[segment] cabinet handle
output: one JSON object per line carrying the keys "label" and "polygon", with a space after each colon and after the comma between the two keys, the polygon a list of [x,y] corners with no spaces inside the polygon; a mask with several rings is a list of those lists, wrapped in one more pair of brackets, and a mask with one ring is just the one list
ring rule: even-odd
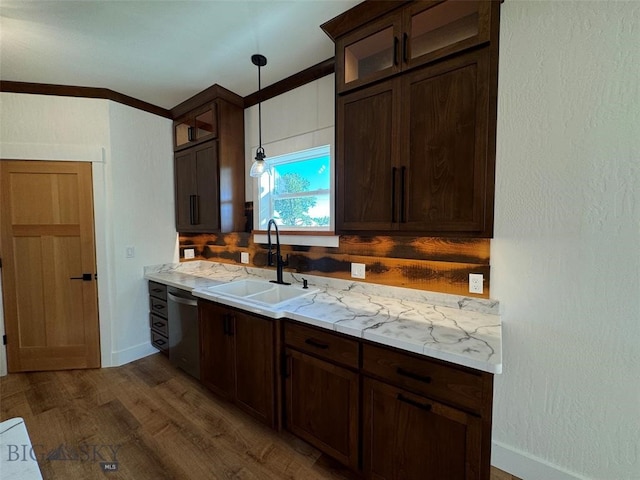
{"label": "cabinet handle", "polygon": [[164,323],[162,322],[154,322],[153,325],[157,327],[163,327],[164,325]]}
{"label": "cabinet handle", "polygon": [[189,199],[190,201],[190,225],[199,225],[199,195],[190,195]]}
{"label": "cabinet handle", "polygon": [[285,379],[290,377],[291,373],[291,365],[292,357],[288,355],[284,354],[282,356],[282,375]]}
{"label": "cabinet handle", "polygon": [[234,318],[232,314],[225,314],[223,318],[224,325],[223,323],[224,334],[230,336],[234,336],[235,334],[234,323]]}
{"label": "cabinet handle", "polygon": [[158,304],[154,304],[153,307],[154,309],[158,310],[162,310],[166,307],[164,305]]}
{"label": "cabinet handle", "polygon": [[309,338],[305,340],[305,344],[321,349],[328,349],[330,345],[323,343],[322,343],[312,338]]}
{"label": "cabinet handle", "polygon": [[392,210],[392,223],[396,223],[397,219],[396,204],[396,185],[397,167],[393,166],[395,167],[392,167],[392,188],[391,192],[392,200],[391,204]]}
{"label": "cabinet handle", "polygon": [[406,170],[406,166],[401,166],[401,197],[400,208],[401,210],[400,215],[402,223],[406,223],[405,200],[405,188]]}
{"label": "cabinet handle", "polygon": [[162,289],[160,288],[153,288],[152,291],[158,293],[162,292]]}
{"label": "cabinet handle", "polygon": [[398,394],[397,396],[397,400],[408,404],[426,411],[431,411],[432,406],[429,404],[423,404],[406,397],[402,394]]}
{"label": "cabinet handle", "polygon": [[89,273],[83,273],[81,277],[70,277],[71,280],[78,280],[87,281],[91,281],[92,277],[93,276]]}
{"label": "cabinet handle", "polygon": [[412,372],[400,367],[398,367],[396,371],[397,374],[415,380],[428,384],[431,383],[431,377],[429,376],[425,376]]}
{"label": "cabinet handle", "polygon": [[398,52],[399,42],[398,38],[394,36],[393,58],[393,66],[398,65]]}
{"label": "cabinet handle", "polygon": [[160,339],[157,339],[153,342],[156,344],[161,346],[165,344],[166,342],[164,340]]}
{"label": "cabinet handle", "polygon": [[405,63],[407,63],[408,59],[408,53],[407,49],[408,45],[408,34],[404,32],[403,36],[402,55],[404,64]]}
{"label": "cabinet handle", "polygon": [[194,127],[188,127],[187,134],[188,132],[188,141],[190,142],[195,140],[194,129],[195,131]]}

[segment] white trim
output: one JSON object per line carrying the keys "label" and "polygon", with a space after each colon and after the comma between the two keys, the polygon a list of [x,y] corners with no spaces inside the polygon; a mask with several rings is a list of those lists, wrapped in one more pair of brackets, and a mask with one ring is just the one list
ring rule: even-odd
{"label": "white trim", "polygon": [[[316,236],[311,234],[307,235],[294,235],[280,234],[280,244],[285,245],[314,246],[331,247],[339,247],[339,236],[320,235]],[[254,243],[266,244],[268,240],[267,234],[254,234],[253,239]],[[272,241],[275,241],[275,235],[272,233]]]}
{"label": "white trim", "polygon": [[101,146],[87,145],[51,144],[29,143],[30,144],[18,143],[12,143],[2,142],[0,145],[0,157],[4,159],[19,160],[71,161],[104,162],[105,154],[105,148]]}
{"label": "white trim", "polygon": [[588,478],[568,471],[547,462],[546,461],[496,441],[492,441],[492,447],[491,464],[497,468],[524,480],[540,480],[544,479],[555,480],[589,480]]}
{"label": "white trim", "polygon": [[159,352],[150,343],[150,341],[122,350],[112,352],[111,357],[111,365],[109,366],[115,367],[123,365]]}

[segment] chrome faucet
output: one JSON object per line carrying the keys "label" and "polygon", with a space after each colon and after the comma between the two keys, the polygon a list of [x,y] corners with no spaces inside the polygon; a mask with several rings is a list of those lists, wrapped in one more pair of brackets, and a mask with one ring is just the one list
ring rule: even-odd
{"label": "chrome faucet", "polygon": [[274,219],[270,219],[268,223],[267,233],[268,239],[268,266],[274,266],[271,237],[271,226],[275,227],[276,237],[276,258],[275,263],[276,267],[277,279],[270,282],[274,283],[286,285],[291,284],[283,281],[283,267],[289,265],[289,256],[287,253],[287,260],[283,260],[281,252],[279,233],[278,227]]}

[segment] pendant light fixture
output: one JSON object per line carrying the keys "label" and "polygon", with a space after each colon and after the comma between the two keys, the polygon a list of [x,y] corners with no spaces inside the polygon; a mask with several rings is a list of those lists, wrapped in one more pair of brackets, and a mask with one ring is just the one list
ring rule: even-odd
{"label": "pendant light fixture", "polygon": [[258,54],[254,54],[251,58],[252,63],[258,67],[258,99],[259,129],[259,145],[256,151],[255,161],[253,163],[251,167],[250,174],[251,177],[261,177],[264,173],[271,174],[270,169],[266,159],[265,161],[266,156],[262,146],[261,127],[261,74],[260,76],[261,68],[267,64],[267,60],[265,56]]}

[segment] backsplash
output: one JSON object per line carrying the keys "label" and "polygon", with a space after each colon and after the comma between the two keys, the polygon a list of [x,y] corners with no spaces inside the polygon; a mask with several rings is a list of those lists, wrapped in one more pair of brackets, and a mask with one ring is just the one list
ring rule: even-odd
{"label": "backsplash", "polygon": [[[282,256],[289,254],[289,265],[286,271],[351,280],[351,262],[366,263],[366,279],[356,281],[490,299],[490,239],[371,236],[340,236],[340,247],[311,247],[282,245]],[[254,243],[252,234],[243,232],[224,234],[191,234],[183,233],[179,235],[180,261],[184,263],[184,252],[186,248],[195,250],[195,260],[206,260],[241,265],[240,252],[248,252],[250,256],[249,267],[267,268],[267,245]],[[479,273],[484,275],[484,292],[480,295],[468,293],[468,273]]]}

